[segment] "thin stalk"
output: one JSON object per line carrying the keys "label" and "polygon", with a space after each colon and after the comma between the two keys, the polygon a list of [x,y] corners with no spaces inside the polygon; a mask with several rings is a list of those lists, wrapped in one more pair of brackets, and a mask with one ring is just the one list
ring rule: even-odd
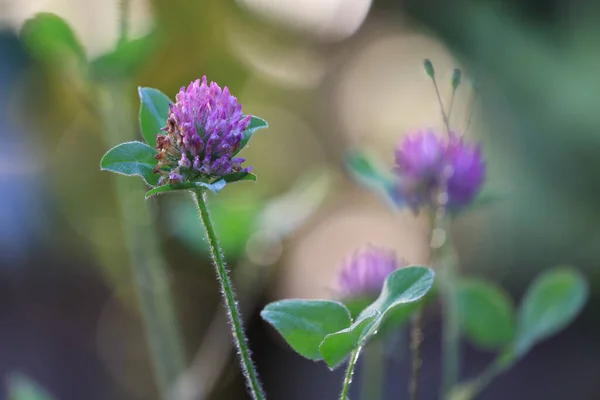
{"label": "thin stalk", "polygon": [[422,324],[423,318],[423,311],[421,307],[419,307],[413,321],[411,332],[411,353],[412,357],[411,370],[411,375],[409,383],[409,400],[417,400],[419,397],[419,382],[420,372],[422,364],[421,347],[423,340]]}
{"label": "thin stalk", "polygon": [[130,11],[130,0],[119,0],[119,43],[123,43],[127,40],[129,31]]}
{"label": "thin stalk", "polygon": [[476,398],[478,394],[486,388],[492,380],[510,368],[516,361],[515,357],[510,354],[501,354],[489,365],[483,370],[479,376],[470,382],[456,387],[453,390],[449,399],[452,400],[470,400]]}
{"label": "thin stalk", "polygon": [[447,132],[449,135],[450,131],[449,118],[445,112],[443,104],[438,86],[435,77],[431,77],[435,90],[436,94],[440,107],[440,108],[444,123],[447,129]]}
{"label": "thin stalk", "polygon": [[206,204],[204,191],[200,190],[194,192],[196,202],[198,207],[200,218],[206,230],[212,257],[215,265],[218,278],[221,288],[233,334],[234,342],[238,351],[242,370],[249,390],[254,400],[263,400],[266,398],[264,394],[254,365],[252,361],[247,339],[244,331],[242,319],[238,307],[232,283],[225,264],[223,253],[219,245]]}
{"label": "thin stalk", "polygon": [[449,106],[447,117],[447,126],[448,132],[450,129],[450,124],[453,108],[455,100],[456,90],[457,89],[453,89]]}
{"label": "thin stalk", "polygon": [[435,198],[436,206],[430,214],[431,226],[431,263],[439,274],[439,282],[441,294],[443,314],[442,341],[442,381],[440,397],[444,400],[454,386],[458,381],[460,366],[460,337],[459,316],[456,289],[457,285],[457,262],[454,247],[451,240],[450,219],[446,209],[448,199],[447,184],[453,173],[452,168],[446,168],[443,173],[439,191]]}
{"label": "thin stalk", "polygon": [[353,376],[356,365],[362,347],[358,347],[357,349],[352,352],[347,368],[343,385],[342,391],[340,396],[340,400],[348,400],[348,394],[350,385],[352,381]]}
{"label": "thin stalk", "polygon": [[362,386],[362,393],[361,400],[379,400],[382,398],[383,388],[385,382],[384,377],[385,365],[384,343],[383,339],[376,339],[369,342],[365,349],[363,356],[363,367],[361,368]]}
{"label": "thin stalk", "polygon": [[464,131],[463,136],[466,135],[471,125],[473,115],[475,106],[475,102],[477,94],[477,93],[474,88],[473,90],[473,94],[471,98],[469,114],[466,126]]}

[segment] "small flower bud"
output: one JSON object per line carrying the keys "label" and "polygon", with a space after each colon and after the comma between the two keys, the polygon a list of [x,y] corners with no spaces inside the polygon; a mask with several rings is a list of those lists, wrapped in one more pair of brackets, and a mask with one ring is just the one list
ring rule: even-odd
{"label": "small flower bud", "polygon": [[370,295],[375,295],[379,294],[388,275],[399,268],[407,265],[404,260],[398,260],[394,252],[390,250],[370,246],[355,253],[344,262],[338,276],[338,284],[341,295],[345,298],[349,298]]}
{"label": "small flower bud", "polygon": [[453,72],[452,79],[452,86],[453,90],[456,90],[459,86],[461,82],[461,77],[462,73],[460,69],[459,68],[455,68]]}
{"label": "small flower bud", "polygon": [[435,72],[434,67],[430,59],[425,59],[424,62],[424,68],[427,74],[430,78],[434,79],[435,75]]}

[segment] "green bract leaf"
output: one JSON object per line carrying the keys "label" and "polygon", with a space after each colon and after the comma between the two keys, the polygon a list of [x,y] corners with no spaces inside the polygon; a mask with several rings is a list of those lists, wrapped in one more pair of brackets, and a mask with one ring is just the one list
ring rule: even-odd
{"label": "green bract leaf", "polygon": [[227,183],[231,183],[239,181],[254,181],[254,183],[257,179],[256,175],[253,174],[248,172],[236,172],[223,176],[222,179]]}
{"label": "green bract leaf", "polygon": [[226,186],[226,182],[222,179],[213,183],[197,182],[190,182],[167,184],[156,187],[148,191],[145,195],[146,199],[155,195],[161,194],[172,191],[193,190],[200,189],[204,188],[209,190],[216,194]]}
{"label": "green bract leaf", "polygon": [[140,108],[140,126],[142,131],[142,135],[145,141],[150,145],[156,147],[156,136],[162,133],[161,129],[166,126],[169,112],[169,106],[172,102],[169,97],[157,89],[140,87],[139,86],[138,91],[141,103]]}
{"label": "green bract leaf", "polygon": [[346,153],[345,162],[348,169],[356,181],[368,189],[372,190],[384,197],[387,201],[395,204],[398,199],[394,199],[391,194],[395,185],[395,179],[391,174],[384,172],[382,168],[378,167],[366,154],[357,150]]}
{"label": "green bract leaf", "polygon": [[585,278],[575,269],[568,267],[558,267],[539,276],[530,286],[519,309],[517,338],[515,348],[515,352],[520,356],[524,355],[534,344],[555,334],[567,326],[581,310],[588,296],[588,287]]}
{"label": "green bract leaf", "polygon": [[242,149],[246,147],[249,141],[257,130],[269,127],[268,126],[268,123],[261,118],[252,115],[251,121],[248,127],[244,132],[244,135],[241,141],[238,149],[233,155],[238,154]]}
{"label": "green bract leaf", "polygon": [[318,300],[303,300],[289,299],[268,304],[261,313],[262,318],[272,325],[283,337],[292,348],[301,355],[312,360],[321,360],[322,356],[319,350],[319,345],[328,334],[339,331],[347,327],[351,324],[350,314],[343,304],[334,301]]}
{"label": "green bract leaf", "polygon": [[25,44],[33,56],[42,61],[56,63],[64,63],[66,57],[73,57],[79,62],[84,63],[86,59],[85,51],[75,34],[67,22],[57,15],[50,13],[39,13],[33,18],[26,21],[23,26],[21,32],[21,36]]}
{"label": "green bract leaf", "polygon": [[[353,350],[367,342],[371,336],[375,334],[387,317],[393,312],[396,319],[408,319],[418,305],[414,303],[423,297],[432,287],[434,276],[434,272],[430,269],[419,266],[409,266],[398,270],[389,275],[386,280],[379,298],[363,311],[349,328],[339,332],[328,335],[321,345],[321,355],[330,368],[334,368],[346,359]],[[405,313],[400,316],[402,308]]]}
{"label": "green bract leaf", "polygon": [[14,374],[9,376],[7,381],[8,397],[9,400],[52,400],[53,398],[41,387],[37,383],[22,375],[18,374]]}
{"label": "green bract leaf", "polygon": [[139,175],[149,185],[153,186],[158,183],[159,175],[152,172],[158,162],[154,157],[157,153],[155,149],[144,143],[134,141],[120,144],[112,148],[104,155],[100,163],[101,169],[129,176]]}
{"label": "green bract leaf", "polygon": [[158,44],[159,39],[157,31],[152,31],[151,33],[138,39],[118,43],[116,48],[92,61],[90,64],[91,71],[94,77],[98,79],[108,79],[132,77],[142,69],[146,64],[149,57]]}
{"label": "green bract leaf", "polygon": [[466,335],[476,346],[487,349],[496,349],[508,346],[514,339],[516,329],[514,307],[508,295],[500,288],[488,282],[474,279],[465,279],[459,283],[457,294],[462,328]]}

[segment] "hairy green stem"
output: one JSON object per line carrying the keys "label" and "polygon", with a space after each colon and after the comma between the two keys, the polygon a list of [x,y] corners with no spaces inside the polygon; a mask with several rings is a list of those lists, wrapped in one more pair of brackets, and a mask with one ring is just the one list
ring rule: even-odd
{"label": "hairy green stem", "polygon": [[206,231],[213,260],[215,265],[218,278],[227,310],[235,344],[240,358],[241,367],[249,390],[254,400],[263,400],[266,398],[264,394],[254,365],[252,361],[247,339],[244,331],[242,319],[238,308],[232,283],[226,267],[223,254],[220,248],[206,204],[205,197],[205,192],[197,189],[194,193],[199,212],[200,217]]}
{"label": "hairy green stem", "polygon": [[384,376],[385,364],[384,342],[382,337],[377,339],[371,340],[365,348],[363,356],[363,366],[361,369],[361,374],[362,378],[361,383],[362,400],[380,400],[382,397],[383,389],[385,382]]}
{"label": "hairy green stem", "polygon": [[353,351],[350,357],[347,368],[344,380],[343,385],[342,391],[340,396],[340,400],[348,400],[348,394],[350,385],[352,381],[353,376],[356,365],[362,347],[359,347]]}

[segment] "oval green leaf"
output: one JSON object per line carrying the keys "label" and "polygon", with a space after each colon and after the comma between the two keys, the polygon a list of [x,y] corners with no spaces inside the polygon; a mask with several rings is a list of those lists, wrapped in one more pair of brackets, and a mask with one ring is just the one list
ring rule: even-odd
{"label": "oval green leaf", "polygon": [[86,61],[85,50],[69,24],[63,18],[51,13],[38,13],[33,18],[26,21],[23,26],[20,33],[22,39],[28,49],[33,56],[41,61],[59,64],[63,64],[66,58],[73,58],[82,64]]}
{"label": "oval green leaf", "polygon": [[197,182],[188,182],[168,184],[162,185],[154,188],[145,193],[145,198],[147,199],[155,195],[162,194],[173,191],[193,190],[202,189],[207,189],[211,191],[216,194],[226,186],[226,182],[222,179],[213,183]]}
{"label": "oval green leaf", "polygon": [[252,116],[250,124],[244,132],[243,137],[237,150],[233,155],[235,155],[245,148],[252,137],[257,130],[265,128],[268,128],[268,123],[264,119],[254,116]]}
{"label": "oval green leaf", "polygon": [[169,106],[172,102],[169,97],[160,91],[153,88],[139,87],[138,92],[140,99],[140,111],[139,116],[142,135],[147,144],[156,147],[156,136],[162,133],[161,129],[166,127],[167,120],[169,112]]}
{"label": "oval green leaf", "polygon": [[101,169],[129,176],[140,176],[148,185],[153,186],[157,184],[160,175],[153,173],[153,171],[158,161],[154,157],[157,153],[155,149],[142,142],[133,141],[120,144],[109,150],[103,157],[100,163]]}
{"label": "oval green leaf", "polygon": [[123,42],[119,42],[113,50],[97,58],[90,63],[90,67],[92,75],[95,79],[111,79],[130,78],[136,75],[147,63],[150,56],[157,47],[159,43],[159,33],[155,30],[150,33],[138,39]]}
{"label": "oval green leaf", "polygon": [[289,299],[268,304],[261,313],[262,318],[274,327],[294,350],[306,358],[313,360],[321,360],[322,358],[319,347],[324,338],[329,334],[347,328],[351,323],[350,314],[343,304],[337,302],[324,300],[303,300]]}
{"label": "oval green leaf", "polygon": [[514,308],[510,298],[502,289],[486,281],[475,279],[466,279],[459,282],[457,295],[460,315],[461,327],[468,339],[476,346],[485,349],[499,349],[510,345],[514,339],[516,330]]}
{"label": "oval green leaf", "polygon": [[431,269],[420,266],[410,266],[397,270],[388,276],[378,299],[360,313],[356,320],[348,329],[328,335],[323,341],[320,347],[323,358],[330,368],[335,368],[345,360],[353,350],[363,345],[375,334],[382,324],[393,311],[396,324],[409,318],[416,309],[415,303],[423,297],[432,287],[434,278],[434,273]]}
{"label": "oval green leaf", "polygon": [[584,277],[577,271],[570,267],[558,267],[539,276],[530,286],[519,309],[517,338],[515,348],[517,355],[522,356],[536,343],[553,335],[566,327],[578,315],[586,301],[588,294],[588,286]]}

